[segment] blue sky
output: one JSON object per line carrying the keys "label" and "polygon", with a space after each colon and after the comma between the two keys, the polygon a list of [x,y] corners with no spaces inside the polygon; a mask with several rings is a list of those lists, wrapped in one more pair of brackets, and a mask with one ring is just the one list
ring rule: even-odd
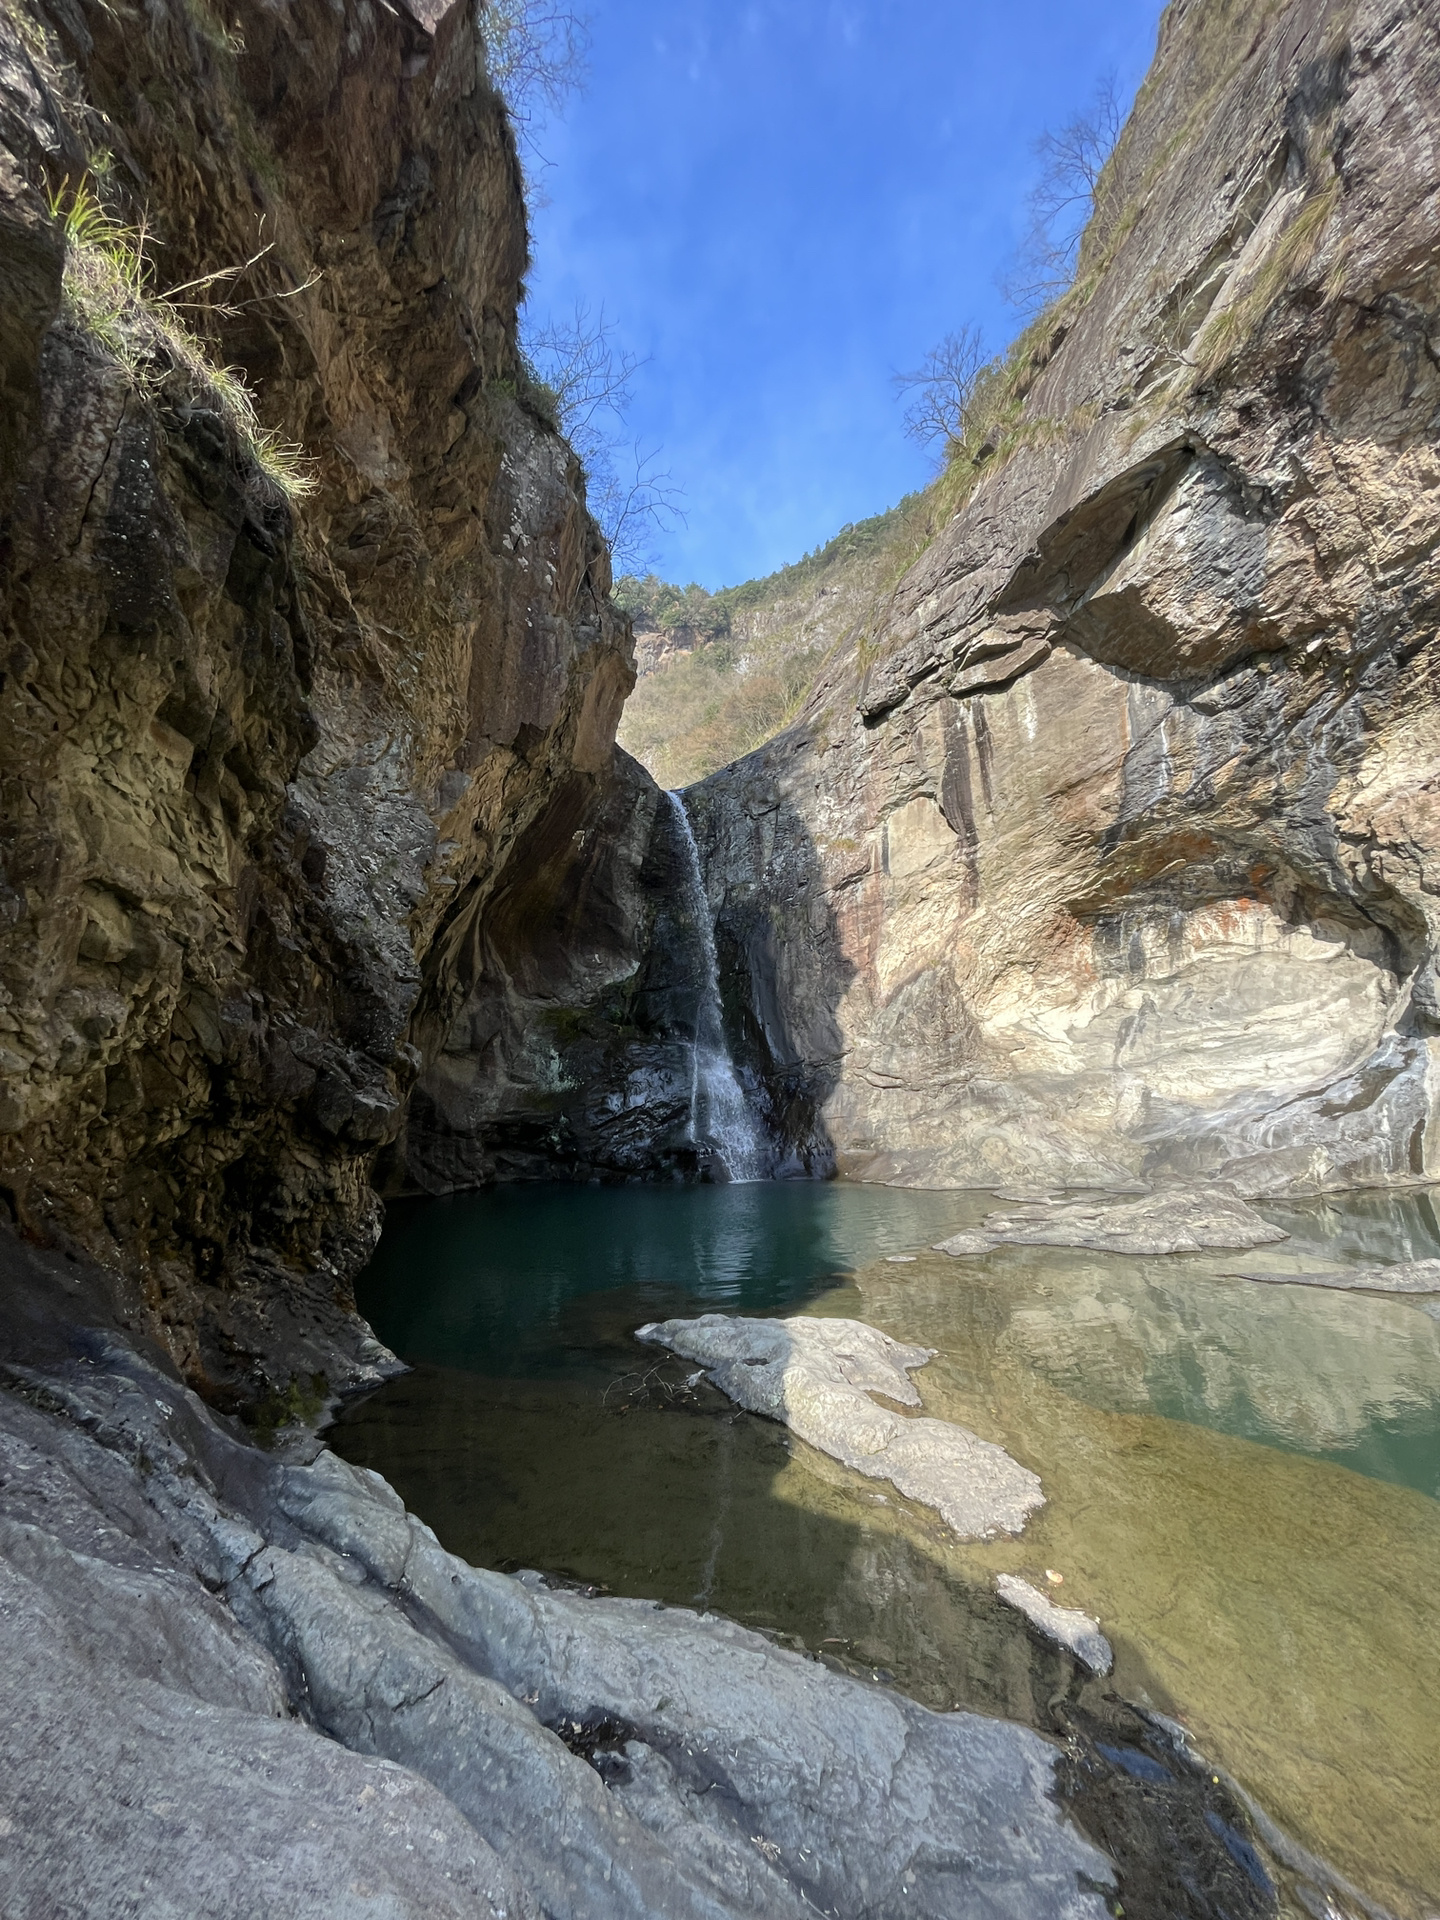
{"label": "blue sky", "polygon": [[713,589],[773,570],[925,482],[931,463],[905,436],[891,375],[913,366],[946,333],[973,322],[997,351],[1018,328],[996,285],[1024,232],[1036,137],[1085,109],[1106,72],[1127,104],[1153,53],[1158,0],[686,0],[591,0],[587,86],[540,134],[529,314],[569,316],[578,298],[604,310],[623,343],[649,360],[636,376],[629,430],[662,456],[684,493],[685,520],[655,538],[658,572]]}

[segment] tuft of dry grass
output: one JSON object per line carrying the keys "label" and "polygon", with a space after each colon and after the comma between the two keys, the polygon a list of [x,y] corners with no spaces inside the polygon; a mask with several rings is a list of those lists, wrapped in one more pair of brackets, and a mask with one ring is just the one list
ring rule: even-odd
{"label": "tuft of dry grass", "polygon": [[1246,290],[1233,302],[1211,316],[1199,334],[1191,353],[1197,383],[1210,380],[1229,364],[1258,331],[1278,301],[1295,286],[1314,255],[1339,198],[1338,179],[1306,199],[1296,214],[1277,236]]}
{"label": "tuft of dry grass", "polygon": [[155,385],[157,367],[179,367],[230,423],[258,468],[292,502],[314,492],[315,470],[301,449],[260,423],[250,390],[236,369],[217,365],[206,343],[184,317],[184,308],[209,289],[232,282],[260,257],[163,291],[156,289],[145,224],[124,222],[105,208],[87,176],[73,189],[67,179],[48,196],[49,213],[62,225],[66,244],[61,296],[70,319],[125,368],[139,389]]}

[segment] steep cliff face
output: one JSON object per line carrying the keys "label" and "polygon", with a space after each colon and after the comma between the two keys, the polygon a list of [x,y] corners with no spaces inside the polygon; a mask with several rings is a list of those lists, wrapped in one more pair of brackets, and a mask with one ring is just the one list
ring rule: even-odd
{"label": "steep cliff face", "polygon": [[789,1073],[816,1142],[864,1177],[935,1185],[1222,1175],[1256,1191],[1434,1176],[1440,1167],[1435,947],[1440,846],[1440,458],[1440,189],[1435,164],[1440,37],[1430,6],[1220,5],[1177,0],[1165,15],[1156,62],[1112,163],[1109,222],[1089,235],[1078,282],[1018,373],[1014,405],[965,505],[875,614],[860,649],[837,657],[800,725],[691,793],[733,997],[751,1009],[745,1045],[758,1070]]}
{"label": "steep cliff face", "polygon": [[617,754],[614,779],[600,786],[579,780],[561,783],[529,827],[501,887],[459,902],[445,930],[422,1011],[429,1064],[410,1097],[403,1134],[381,1169],[386,1184],[439,1193],[483,1185],[496,1178],[625,1176],[697,1169],[689,1131],[691,1069],[688,1040],[694,1029],[693,931],[677,908],[683,886],[663,795],[639,764]]}
{"label": "steep cliff face", "polygon": [[[370,1162],[396,1128],[438,1008],[465,992],[445,970],[558,813],[581,810],[609,778],[615,722],[633,677],[627,628],[608,601],[609,567],[574,458],[527,387],[514,337],[526,238],[519,166],[468,10],[195,5],[18,4],[0,14],[0,279],[3,730],[0,1172],[13,1214],[33,1236],[68,1235],[107,1262],[190,1376],[215,1395],[285,1383],[295,1367],[364,1370],[348,1287],[378,1228]],[[71,296],[62,210],[87,175],[116,219],[148,222],[156,278],[118,329],[97,328]],[[304,448],[316,489],[293,511],[217,377],[145,321],[146,299],[223,271],[191,295],[213,368],[239,368],[266,428]]]}

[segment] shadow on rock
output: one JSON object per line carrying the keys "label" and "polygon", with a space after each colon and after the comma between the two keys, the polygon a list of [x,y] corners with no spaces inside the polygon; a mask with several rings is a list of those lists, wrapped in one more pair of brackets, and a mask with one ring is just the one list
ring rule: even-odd
{"label": "shadow on rock", "polygon": [[[682,821],[646,771],[618,750],[605,778],[572,777],[520,838],[495,889],[458,899],[431,951],[412,1035],[431,1064],[415,1086],[402,1138],[382,1155],[377,1177],[386,1192],[453,1192],[504,1179],[729,1178],[732,1174],[697,1102],[697,1060],[717,1028],[707,953],[710,933],[719,967],[718,1028],[760,1139],[753,1160],[770,1177],[825,1177],[835,1172],[835,1154],[822,1115],[839,1067],[838,995],[849,976],[813,846],[797,813],[777,800],[772,812],[739,816],[763,845],[747,851],[735,847],[736,821],[726,817],[723,846],[703,789],[688,797],[701,869],[697,890]],[[778,848],[786,883],[776,889],[772,864],[764,893],[740,879],[754,853],[774,859]],[[701,899],[712,916],[712,929],[697,924]]]}

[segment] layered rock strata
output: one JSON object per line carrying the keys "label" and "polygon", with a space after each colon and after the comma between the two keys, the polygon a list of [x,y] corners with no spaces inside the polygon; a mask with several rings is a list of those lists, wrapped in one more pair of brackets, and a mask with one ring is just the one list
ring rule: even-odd
{"label": "layered rock strata", "polygon": [[[520,172],[505,110],[487,81],[473,13],[462,9],[170,5],[34,3],[0,15],[0,277],[3,281],[0,596],[4,780],[0,795],[0,1184],[25,1232],[68,1236],[110,1264],[136,1322],[157,1329],[192,1381],[221,1400],[287,1389],[293,1376],[359,1379],[374,1361],[351,1314],[350,1280],[379,1230],[371,1162],[398,1130],[411,1085],[472,988],[486,943],[503,945],[514,878],[548,836],[569,843],[612,774],[614,724],[633,677],[627,628],[608,600],[608,555],[585,507],[581,470],[527,380],[514,329],[527,246]],[[85,313],[68,294],[65,209],[83,189],[121,232],[145,222],[151,266],[131,331]],[[266,434],[297,444],[315,491],[294,510],[266,468]],[[202,355],[169,350],[162,323],[173,310],[200,331]],[[228,400],[238,369],[260,415],[258,440]]]}
{"label": "layered rock strata", "polygon": [[1440,1170],[1434,957],[1440,826],[1440,564],[1439,186],[1433,165],[1440,58],[1429,7],[1295,3],[1276,7],[1171,6],[1154,63],[1110,166],[1075,286],[1006,372],[1008,397],[964,505],[831,665],[800,724],[689,795],[734,996],[754,1009],[753,1059],[783,1065],[815,1119],[814,1141],[861,1177],[933,1185],[1222,1178],[1244,1193],[1427,1179]]}

